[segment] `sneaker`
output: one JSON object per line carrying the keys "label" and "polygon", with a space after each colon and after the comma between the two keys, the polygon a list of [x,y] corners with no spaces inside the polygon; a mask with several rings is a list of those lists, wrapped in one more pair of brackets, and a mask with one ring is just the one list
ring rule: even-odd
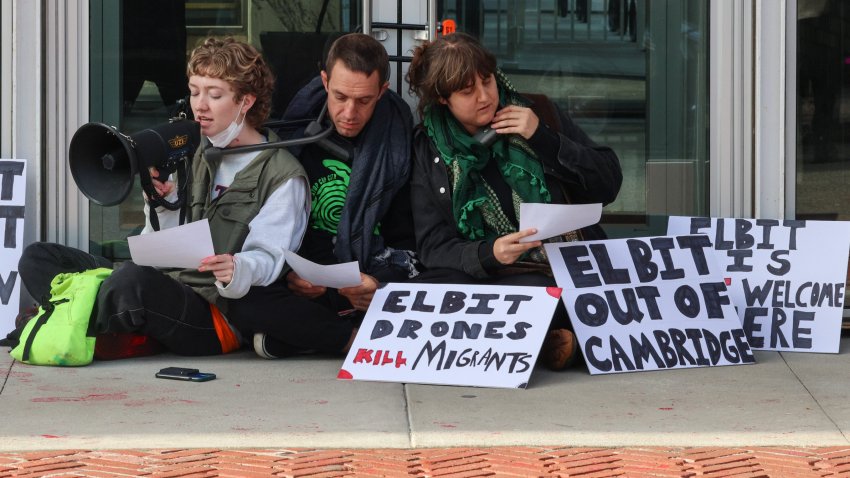
{"label": "sneaker", "polygon": [[312,350],[308,350],[295,347],[285,343],[265,333],[254,333],[253,340],[254,350],[259,357],[269,360],[306,354],[316,353]]}
{"label": "sneaker", "polygon": [[578,343],[575,336],[570,330],[564,329],[555,329],[548,332],[543,344],[541,352],[541,359],[546,367],[554,371],[564,370],[576,360]]}
{"label": "sneaker", "polygon": [[273,354],[268,350],[267,345],[267,340],[268,336],[264,333],[255,333],[253,337],[253,346],[256,353],[259,357],[270,360],[279,358],[279,356]]}

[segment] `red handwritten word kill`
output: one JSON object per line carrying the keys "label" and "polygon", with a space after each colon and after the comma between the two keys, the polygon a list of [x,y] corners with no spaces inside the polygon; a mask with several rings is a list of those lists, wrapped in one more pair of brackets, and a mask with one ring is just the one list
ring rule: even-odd
{"label": "red handwritten word kill", "polygon": [[399,368],[406,365],[407,360],[403,355],[402,351],[395,352],[395,357],[393,357],[391,351],[367,349],[360,348],[357,353],[352,363],[364,363],[382,366],[395,363],[395,368]]}

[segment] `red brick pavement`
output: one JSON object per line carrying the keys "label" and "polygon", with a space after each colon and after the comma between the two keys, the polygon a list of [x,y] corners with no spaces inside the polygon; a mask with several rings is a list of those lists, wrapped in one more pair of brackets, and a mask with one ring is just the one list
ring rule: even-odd
{"label": "red brick pavement", "polygon": [[225,477],[246,478],[276,476],[281,477],[438,477],[442,478],[551,476],[592,478],[615,477],[643,478],[654,477],[728,477],[745,478],[768,477],[794,478],[850,476],[850,446],[826,448],[632,448],[625,449],[587,448],[527,447],[420,449],[250,449],[109,450],[105,451],[67,450],[12,453],[0,454],[0,477],[108,477],[147,476],[160,478],[181,477]]}

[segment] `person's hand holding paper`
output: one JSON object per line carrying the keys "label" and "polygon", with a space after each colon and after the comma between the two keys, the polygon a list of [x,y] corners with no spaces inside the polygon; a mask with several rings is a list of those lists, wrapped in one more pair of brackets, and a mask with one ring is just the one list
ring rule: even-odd
{"label": "person's hand holding paper", "polygon": [[521,238],[519,242],[528,242],[546,239],[598,223],[601,217],[602,203],[588,204],[564,204],[521,203],[520,208],[520,219],[519,230],[523,231],[532,228],[537,229],[537,233]]}

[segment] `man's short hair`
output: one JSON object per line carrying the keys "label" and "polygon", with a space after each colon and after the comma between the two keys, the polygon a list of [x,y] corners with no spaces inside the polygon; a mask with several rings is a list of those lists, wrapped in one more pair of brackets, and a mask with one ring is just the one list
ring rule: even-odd
{"label": "man's short hair", "polygon": [[389,62],[386,50],[378,41],[369,35],[361,33],[349,33],[338,38],[332,45],[328,53],[324,69],[329,79],[334,67],[339,60],[351,71],[362,73],[368,76],[377,71],[382,84],[389,79]]}

